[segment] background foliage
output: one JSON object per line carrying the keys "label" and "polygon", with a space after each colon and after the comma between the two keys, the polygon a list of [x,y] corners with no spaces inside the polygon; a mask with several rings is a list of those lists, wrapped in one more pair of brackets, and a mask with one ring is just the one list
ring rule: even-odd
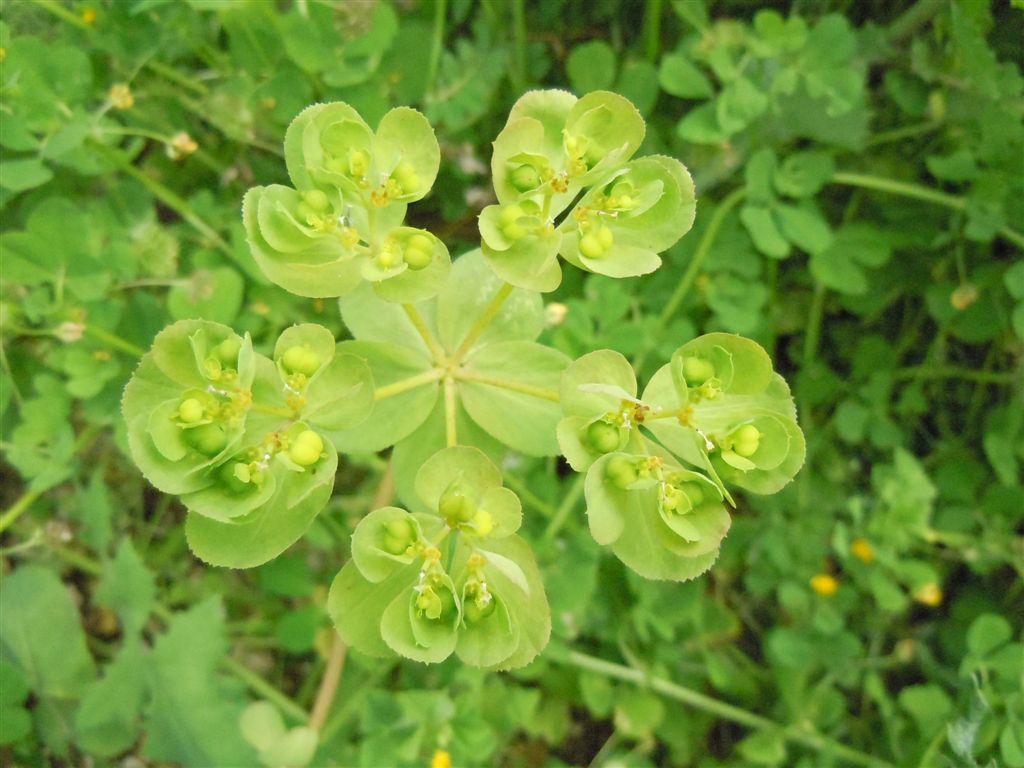
{"label": "background foliage", "polygon": [[180,505],[148,488],[128,459],[117,401],[139,354],[167,322],[199,315],[249,332],[264,352],[285,326],[310,320],[345,335],[334,303],[299,299],[269,285],[249,257],[239,205],[249,185],[285,181],[280,138],[292,117],[315,100],[345,99],[373,123],[391,106],[410,104],[426,112],[442,141],[442,171],[432,196],[412,209],[413,223],[439,233],[454,256],[473,247],[478,211],[491,202],[488,147],[518,94],[536,85],[618,90],[639,105],[649,123],[644,151],[675,155],[693,171],[699,192],[697,222],[655,275],[623,282],[571,271],[548,305],[546,339],[573,358],[603,346],[630,356],[648,377],[681,342],[710,329],[748,334],[765,345],[794,389],[808,441],[808,463],[795,483],[773,498],[746,497],[711,573],[685,586],[643,581],[592,545],[583,514],[580,485],[557,462],[519,459],[507,480],[526,502],[522,535],[535,544],[552,608],[554,641],[539,661],[514,674],[382,662],[351,654],[312,765],[420,766],[443,748],[458,766],[1024,765],[1021,618],[1024,613],[1024,363],[1024,104],[1019,66],[1024,15],[1016,1],[778,2],[754,13],[747,2],[585,0],[384,2],[201,0],[8,0],[0,6],[0,197],[2,236],[3,605],[0,614],[0,756],[13,764],[110,765],[131,754],[144,764],[251,765],[258,762],[252,734],[239,719],[249,701],[269,700],[289,728],[306,722],[331,643],[325,589],[345,558],[350,531],[370,507],[386,459],[352,455],[339,464],[338,493],[307,537],[278,560],[248,572],[207,568],[186,553]]}

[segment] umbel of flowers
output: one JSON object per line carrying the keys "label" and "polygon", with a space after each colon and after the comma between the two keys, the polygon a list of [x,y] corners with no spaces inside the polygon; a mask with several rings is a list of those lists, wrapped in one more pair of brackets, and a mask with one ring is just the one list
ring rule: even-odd
{"label": "umbel of flowers", "polygon": [[391,450],[397,503],[369,511],[355,526],[349,558],[331,586],[328,609],[344,640],[358,651],[435,663],[454,655],[467,664],[492,669],[518,668],[536,657],[549,640],[550,611],[532,548],[519,535],[522,503],[504,484],[500,468],[510,454],[563,457],[584,479],[588,525],[595,541],[644,577],[686,581],[711,568],[730,525],[731,488],[773,494],[791,480],[803,462],[804,442],[787,385],[755,341],[716,332],[685,342],[641,390],[629,361],[612,350],[596,350],[574,361],[541,342],[544,294],[560,285],[563,263],[613,279],[644,275],[662,266],[661,254],[691,228],[696,208],[693,183],[683,163],[666,156],[636,157],[646,127],[635,107],[617,94],[533,91],[519,99],[494,144],[492,171],[497,201],[479,215],[480,247],[452,261],[445,244],[427,230],[405,226],[407,207],[429,194],[441,162],[438,143],[425,117],[411,108],[393,109],[372,128],[351,106],[340,102],[310,106],[293,120],[284,141],[290,185],[256,186],[245,195],[242,218],[253,259],[270,281],[300,297],[336,297],[351,339],[339,341],[324,327],[307,323],[287,328],[269,349],[225,326],[199,319],[178,322],[159,333],[124,391],[123,408],[132,458],[156,488],[179,496],[188,510],[185,532],[194,554],[213,565],[247,569],[273,559],[303,535],[331,498],[340,454]]}

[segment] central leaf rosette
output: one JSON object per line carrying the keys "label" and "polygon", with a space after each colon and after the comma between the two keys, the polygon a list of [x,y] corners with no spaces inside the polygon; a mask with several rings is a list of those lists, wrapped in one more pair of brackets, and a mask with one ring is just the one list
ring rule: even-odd
{"label": "central leaf rosette", "polygon": [[555,289],[562,279],[557,255],[583,269],[614,277],[636,276],[655,271],[662,261],[658,255],[690,230],[695,212],[694,185],[685,167],[676,159],[659,155],[630,160],[642,142],[646,126],[631,102],[612,92],[595,91],[579,99],[565,91],[530,91],[517,102],[494,144],[492,171],[498,204],[484,208],[479,221],[483,253],[499,277],[516,286],[547,292]]}
{"label": "central leaf rosette", "polygon": [[500,471],[482,452],[470,447],[452,447],[434,454],[417,473],[415,484],[418,501],[427,512],[411,513],[395,506],[375,510],[360,521],[353,536],[352,560],[344,566],[331,588],[328,607],[341,635],[355,648],[371,655],[396,654],[434,664],[455,653],[466,663],[486,668],[505,669],[526,665],[547,642],[551,622],[543,587],[531,550],[515,533],[522,520],[521,504],[515,494],[503,487]]}
{"label": "central leaf rosette", "polygon": [[351,106],[339,102],[309,106],[291,122],[285,138],[286,163],[294,188],[281,185],[251,188],[244,198],[243,216],[247,237],[257,264],[271,281],[299,295],[314,297],[340,296],[349,292],[366,279],[384,299],[399,302],[417,301],[436,294],[448,274],[451,259],[444,244],[430,232],[402,225],[408,204],[423,198],[429,192],[439,169],[440,151],[432,129],[423,114],[404,106],[387,112],[374,132]]}
{"label": "central leaf rosette", "polygon": [[757,493],[774,493],[790,481],[803,463],[805,448],[789,389],[782,378],[772,370],[771,360],[757,343],[731,334],[711,333],[680,346],[668,364],[657,371],[639,399],[633,369],[621,354],[605,349],[581,357],[567,368],[561,381],[561,403],[564,416],[557,429],[561,450],[576,471],[586,472],[585,489],[591,533],[599,543],[610,546],[617,557],[640,574],[652,578],[683,580],[699,575],[712,564],[731,522],[723,502],[733,503],[726,482]]}

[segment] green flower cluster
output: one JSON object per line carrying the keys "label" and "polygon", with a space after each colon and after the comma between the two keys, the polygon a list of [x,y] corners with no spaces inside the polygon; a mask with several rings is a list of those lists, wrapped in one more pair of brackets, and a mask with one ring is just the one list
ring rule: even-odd
{"label": "green flower cluster", "polygon": [[273,359],[256,353],[248,336],[241,338],[228,327],[208,321],[193,320],[174,323],[159,334],[126,387],[122,403],[132,457],[150,482],[162,492],[180,495],[190,514],[185,528],[193,551],[209,563],[247,568],[273,558],[301,536],[332,494],[338,455],[324,431],[348,427],[364,419],[372,404],[373,384],[367,364],[352,355],[336,354],[334,336],[318,325],[291,326],[278,339]]}
{"label": "green flower cluster", "polygon": [[515,533],[522,521],[521,505],[515,494],[502,486],[501,472],[480,450],[469,447],[451,447],[434,454],[416,474],[416,494],[424,512],[411,513],[395,506],[376,509],[360,521],[352,539],[352,559],[335,578],[329,597],[329,609],[340,633],[351,646],[370,655],[397,654],[426,663],[438,663],[454,653],[465,663],[486,668],[507,669],[526,665],[546,645],[550,631],[549,609],[537,566],[530,548]]}
{"label": "green flower cluster", "polygon": [[640,399],[633,369],[625,358],[609,349],[590,353],[572,363],[563,375],[560,399],[564,415],[557,429],[562,451],[574,469],[586,473],[585,489],[591,533],[599,544],[610,546],[617,557],[646,578],[687,580],[709,569],[731,524],[724,502],[733,503],[726,482],[757,493],[774,493],[788,483],[804,463],[805,445],[787,384],[772,368],[771,359],[757,343],[731,334],[711,333],[680,346],[668,364],[655,373]]}
{"label": "green flower cluster", "polygon": [[661,266],[659,254],[673,244],[692,227],[696,207],[694,185],[687,170],[678,160],[661,155],[630,160],[644,139],[645,123],[629,100],[610,92],[592,92],[579,99],[566,91],[548,90],[527,93],[514,106],[506,124],[494,143],[492,171],[498,204],[484,208],[479,221],[483,251],[496,274],[514,286],[547,292],[556,289],[562,278],[557,255],[581,269],[618,278],[646,274]]}
{"label": "green flower cluster", "polygon": [[254,259],[268,279],[295,294],[312,297],[333,297],[348,293],[364,280],[369,281],[383,298],[401,303],[416,301],[435,295],[447,276],[451,261],[445,245],[429,231],[402,226],[408,204],[428,194],[439,169],[440,151],[432,129],[423,114],[406,107],[390,110],[374,132],[351,106],[341,102],[313,105],[298,115],[289,126],[285,140],[286,165],[294,187],[274,185],[249,189],[243,203],[243,220]]}

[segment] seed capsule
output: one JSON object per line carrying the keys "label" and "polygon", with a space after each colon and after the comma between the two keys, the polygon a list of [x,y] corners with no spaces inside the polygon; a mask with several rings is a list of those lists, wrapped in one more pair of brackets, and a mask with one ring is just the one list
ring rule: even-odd
{"label": "seed capsule", "polygon": [[716,372],[713,365],[707,360],[698,356],[690,356],[683,358],[682,369],[683,375],[688,385],[692,387],[699,386],[715,376]]}
{"label": "seed capsule", "polygon": [[761,434],[753,425],[747,424],[739,428],[732,436],[733,442],[733,451],[741,457],[748,458],[758,451]]}
{"label": "seed capsule", "polygon": [[394,556],[404,554],[415,538],[415,531],[410,521],[406,517],[388,522],[384,527],[383,549]]}
{"label": "seed capsule", "polygon": [[427,236],[418,234],[410,238],[405,248],[404,257],[406,263],[410,269],[417,270],[423,269],[431,263],[433,255],[433,243]]}
{"label": "seed capsule", "polygon": [[459,523],[466,523],[473,519],[477,512],[477,507],[475,503],[469,496],[466,489],[458,481],[454,481],[442,494],[439,500],[438,509],[439,514],[453,527]]}
{"label": "seed capsule", "polygon": [[180,403],[178,411],[178,417],[181,422],[188,424],[193,424],[202,420],[204,416],[204,408],[201,402],[195,398],[187,398]]}
{"label": "seed capsule", "polygon": [[321,366],[321,361],[318,354],[307,345],[297,345],[287,349],[281,359],[282,366],[290,373],[300,373],[308,377],[313,375]]}
{"label": "seed capsule", "polygon": [[369,157],[365,151],[361,150],[349,150],[348,169],[350,175],[355,178],[360,178],[365,176],[369,169]]}
{"label": "seed capsule", "polygon": [[609,453],[616,450],[620,447],[620,433],[618,428],[602,419],[589,425],[586,429],[584,435],[584,442],[597,453]]}
{"label": "seed capsule", "polygon": [[302,193],[302,199],[310,208],[319,213],[323,213],[329,210],[330,206],[330,202],[328,197],[323,191],[314,189]]}
{"label": "seed capsule", "polygon": [[499,217],[499,227],[507,239],[515,241],[521,239],[527,235],[527,230],[519,221],[525,214],[524,210],[518,205],[510,205],[503,208]]}
{"label": "seed capsule", "polygon": [[640,478],[640,474],[638,470],[634,459],[624,456],[615,456],[608,463],[605,469],[605,476],[610,483],[620,489],[625,490]]}
{"label": "seed capsule", "polygon": [[488,593],[484,593],[488,599],[484,600],[478,598],[466,601],[463,607],[464,615],[467,624],[475,624],[489,617],[496,609],[496,600]]}
{"label": "seed capsule", "polygon": [[323,439],[315,432],[311,430],[304,430],[293,440],[289,449],[289,456],[293,462],[303,467],[313,466],[321,457],[324,446]]}
{"label": "seed capsule", "polygon": [[541,178],[536,168],[528,164],[522,164],[513,170],[509,176],[509,181],[516,190],[521,193],[536,189],[541,183]]}
{"label": "seed capsule", "polygon": [[233,337],[228,337],[218,344],[214,351],[215,356],[224,367],[235,368],[237,363],[238,357],[241,347],[241,341]]}
{"label": "seed capsule", "polygon": [[401,161],[396,167],[390,177],[397,182],[401,189],[401,194],[413,194],[420,190],[422,183],[412,164],[407,161]]}
{"label": "seed capsule", "polygon": [[698,506],[705,500],[705,493],[704,489],[700,483],[691,481],[683,484],[679,488],[689,499],[694,507]]}
{"label": "seed capsule", "polygon": [[593,232],[589,232],[580,237],[579,248],[580,252],[586,257],[592,259],[597,259],[604,255],[604,250],[601,246],[597,237]]}
{"label": "seed capsule", "polygon": [[228,442],[228,435],[223,425],[210,423],[184,430],[184,438],[187,444],[200,453],[207,456],[213,456],[221,452],[226,446]]}

